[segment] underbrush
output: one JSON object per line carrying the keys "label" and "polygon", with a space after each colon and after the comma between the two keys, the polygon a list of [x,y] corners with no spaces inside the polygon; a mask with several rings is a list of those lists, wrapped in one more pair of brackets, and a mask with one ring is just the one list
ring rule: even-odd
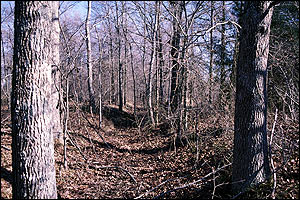
{"label": "underbrush", "polygon": [[[70,112],[70,119],[68,123],[70,137],[77,147],[68,139],[67,146],[68,169],[63,168],[63,146],[55,145],[56,175],[59,198],[179,198],[226,199],[231,198],[242,199],[299,198],[299,124],[285,121],[282,117],[278,117],[273,134],[272,151],[272,157],[276,174],[266,182],[250,188],[244,193],[237,195],[231,193],[231,171],[233,140],[233,116],[229,112],[225,115],[213,113],[204,117],[195,118],[200,113],[190,113],[189,129],[183,135],[186,139],[185,145],[174,147],[174,136],[171,125],[166,122],[161,123],[156,127],[150,127],[148,123],[130,124],[133,119],[131,112],[120,113],[116,108],[107,106],[104,117],[102,129],[98,134],[92,126],[97,127],[98,114],[92,114],[73,108]],[[10,113],[5,106],[1,106],[1,198],[7,199],[12,197],[11,190],[11,138]],[[274,114],[269,115],[268,134],[269,140],[274,122]],[[128,122],[117,125],[119,116],[123,117]],[[140,122],[145,119],[140,116]],[[103,138],[109,146],[105,145]]]}

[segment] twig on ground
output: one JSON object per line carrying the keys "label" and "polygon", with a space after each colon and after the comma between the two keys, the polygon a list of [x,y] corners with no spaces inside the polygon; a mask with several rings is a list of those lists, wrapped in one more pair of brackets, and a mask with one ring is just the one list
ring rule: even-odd
{"label": "twig on ground", "polygon": [[80,153],[86,161],[88,160],[82,152],[78,146],[75,142],[75,140],[74,142],[70,135],[68,131],[65,133],[67,133],[71,143],[72,143],[72,145],[76,147],[79,151]]}
{"label": "twig on ground", "polygon": [[[90,127],[94,129],[99,136],[107,146],[109,148],[111,148],[107,143],[104,138],[99,132],[99,130],[102,130],[103,132],[105,131],[101,128],[100,127],[96,128],[95,125],[92,124],[84,114],[82,111],[81,114],[85,120],[89,123]],[[80,111],[80,108],[78,108],[78,105],[74,104],[76,108],[77,107]]]}
{"label": "twig on ground", "polygon": [[202,179],[199,179],[191,183],[186,184],[182,186],[177,187],[171,190],[169,190],[166,192],[161,193],[155,197],[153,198],[155,199],[159,198],[165,195],[166,194],[167,194],[174,191],[188,187],[197,183],[212,175],[221,170],[224,168],[228,167],[228,166],[232,165],[232,163],[228,163],[230,164],[225,165],[220,168],[217,169],[201,178]]}
{"label": "twig on ground", "polygon": [[[123,171],[130,176],[132,180],[136,183],[137,183],[137,182],[133,175],[127,170],[121,167],[117,166],[96,166],[89,164],[87,165],[90,167],[96,169],[100,169],[113,168],[118,169]],[[97,164],[97,162],[92,162],[95,164]]]}
{"label": "twig on ground", "polygon": [[94,143],[92,142],[91,137],[89,131],[88,131],[86,126],[84,126],[89,138],[89,142],[91,143],[93,150],[94,153],[96,154]]}
{"label": "twig on ground", "polygon": [[175,178],[171,179],[168,179],[158,185],[145,193],[133,199],[138,199],[146,195],[155,190],[161,186],[167,183],[168,182],[181,179],[186,177],[188,175],[181,177],[177,178],[173,179]]}

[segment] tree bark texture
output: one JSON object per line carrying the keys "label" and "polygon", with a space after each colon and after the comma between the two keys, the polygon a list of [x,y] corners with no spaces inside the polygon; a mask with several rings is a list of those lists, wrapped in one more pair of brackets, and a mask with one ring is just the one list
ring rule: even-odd
{"label": "tree bark texture", "polygon": [[235,110],[234,141],[233,172],[233,190],[236,192],[243,190],[250,185],[256,184],[265,181],[270,173],[267,138],[267,93],[266,89],[267,71],[267,61],[269,49],[269,43],[270,27],[272,15],[272,8],[269,8],[270,2],[250,1],[245,3],[245,12],[241,20],[240,48],[237,69],[236,92]]}
{"label": "tree bark texture", "polygon": [[14,41],[13,72],[12,87],[11,106],[12,126],[12,142],[13,194],[13,198],[21,199],[23,198],[48,199],[57,198],[57,194],[55,174],[54,148],[51,117],[52,115],[51,94],[51,79],[52,51],[51,46],[52,10],[53,2],[47,1],[43,2],[35,1],[15,1]]}

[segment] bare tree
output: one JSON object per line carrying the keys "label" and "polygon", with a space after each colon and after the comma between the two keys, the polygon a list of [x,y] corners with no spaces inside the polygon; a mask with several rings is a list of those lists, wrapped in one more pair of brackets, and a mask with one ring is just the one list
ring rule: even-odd
{"label": "bare tree", "polygon": [[13,178],[13,198],[23,198],[48,199],[57,198],[57,194],[55,174],[54,149],[52,124],[51,119],[53,109],[51,103],[50,98],[52,94],[51,89],[51,62],[52,54],[51,35],[53,2],[27,1],[15,2],[14,46],[13,67],[12,92],[12,105],[11,109],[12,123],[12,156]]}
{"label": "bare tree", "polygon": [[115,79],[114,74],[115,76],[114,69],[114,60],[113,53],[114,55],[113,46],[113,40],[112,27],[110,19],[110,17],[108,17],[108,23],[109,41],[109,52],[110,68],[111,72],[110,85],[110,102],[111,104],[115,104],[116,103],[115,92]]}
{"label": "bare tree", "polygon": [[87,59],[88,77],[88,85],[89,99],[91,112],[94,112],[95,110],[95,103],[93,85],[93,69],[91,57],[91,48],[90,29],[90,24],[91,6],[91,1],[88,1],[88,9],[86,21],[86,36],[87,54]]}
{"label": "bare tree", "polygon": [[99,67],[98,82],[99,92],[98,96],[99,100],[99,127],[101,128],[102,123],[103,119],[102,112],[102,67],[103,53],[103,49],[99,33],[97,30],[97,27],[95,27],[96,33],[97,33],[97,37],[99,45],[99,55],[100,53],[99,58],[100,56],[99,61]]}
{"label": "bare tree", "polygon": [[178,61],[180,44],[180,32],[181,32],[179,23],[181,20],[183,10],[182,7],[182,2],[180,1],[173,1],[171,2],[170,2],[173,14],[173,20],[172,24],[173,28],[173,34],[171,44],[171,55],[172,59],[171,76],[171,85],[170,98],[170,102],[171,112],[173,113],[177,110],[179,103],[179,91],[180,93],[178,82],[179,82],[180,68]]}
{"label": "bare tree", "polygon": [[127,76],[128,56],[128,49],[127,51],[128,43],[128,36],[127,19],[127,14],[128,16],[126,1],[125,1],[123,2],[122,3],[122,14],[121,23],[124,39],[124,58],[123,75],[122,73],[123,79],[123,102],[124,106],[126,106],[127,98]]}
{"label": "bare tree", "polygon": [[[213,103],[212,102],[212,91],[213,73],[213,69],[214,59],[213,61],[214,56],[213,45],[214,45],[213,36],[213,29],[211,29],[210,32],[210,48],[209,46],[210,56],[209,73],[209,104]],[[211,1],[210,14],[210,24],[212,28],[214,25],[214,1]]]}
{"label": "bare tree", "polygon": [[133,55],[132,46],[129,42],[130,58],[130,62],[132,74],[133,82],[133,90],[134,100],[133,98],[134,104],[134,115],[135,117],[137,116],[136,112],[137,108],[136,90],[136,80],[134,67],[133,62]]}
{"label": "bare tree", "polygon": [[123,90],[122,86],[123,78],[123,64],[121,60],[121,35],[120,28],[121,28],[119,20],[119,12],[118,3],[116,0],[115,4],[116,8],[116,25],[115,25],[117,33],[118,52],[118,66],[119,66],[118,70],[118,74],[119,84],[118,82],[119,88],[119,110],[122,111],[123,109]]}
{"label": "bare tree", "polygon": [[157,48],[156,50],[157,41],[156,41],[158,25],[158,2],[155,2],[155,12],[154,29],[152,35],[152,45],[151,58],[149,66],[149,70],[148,89],[148,104],[149,114],[151,121],[152,125],[155,126],[155,122],[153,110],[153,72],[155,64],[156,52]]}
{"label": "bare tree", "polygon": [[[225,71],[225,55],[226,49],[225,32],[225,24],[222,24],[221,27],[221,52],[220,60],[221,58],[220,71],[220,81],[219,106],[220,110],[222,110],[224,109],[225,97],[225,80],[226,76]],[[222,22],[225,22],[225,1],[223,1],[222,4]]]}
{"label": "bare tree", "polygon": [[61,104],[61,99],[62,95],[61,90],[61,76],[60,65],[59,44],[60,40],[59,39],[60,35],[59,18],[59,1],[54,1],[53,4],[52,18],[52,22],[53,24],[51,34],[52,32],[52,55],[53,53],[52,60],[52,81],[53,79],[52,88],[52,94],[51,98],[53,109],[52,113],[53,133],[55,138],[58,138],[58,142],[62,144],[63,144],[63,138],[61,121],[61,117],[60,113],[61,107],[60,102]]}

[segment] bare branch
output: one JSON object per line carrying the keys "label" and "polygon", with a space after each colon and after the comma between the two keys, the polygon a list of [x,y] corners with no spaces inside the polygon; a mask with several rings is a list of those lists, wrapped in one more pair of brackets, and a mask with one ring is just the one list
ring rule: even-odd
{"label": "bare branch", "polygon": [[166,192],[161,193],[155,197],[153,198],[155,199],[159,198],[171,192],[181,189],[194,185],[199,182],[202,181],[208,177],[225,168],[231,165],[232,165],[232,163],[228,163],[230,164],[225,165],[220,168],[219,168],[216,170],[215,170],[208,174],[203,177],[202,178],[190,183],[177,187],[171,190],[169,190]]}

